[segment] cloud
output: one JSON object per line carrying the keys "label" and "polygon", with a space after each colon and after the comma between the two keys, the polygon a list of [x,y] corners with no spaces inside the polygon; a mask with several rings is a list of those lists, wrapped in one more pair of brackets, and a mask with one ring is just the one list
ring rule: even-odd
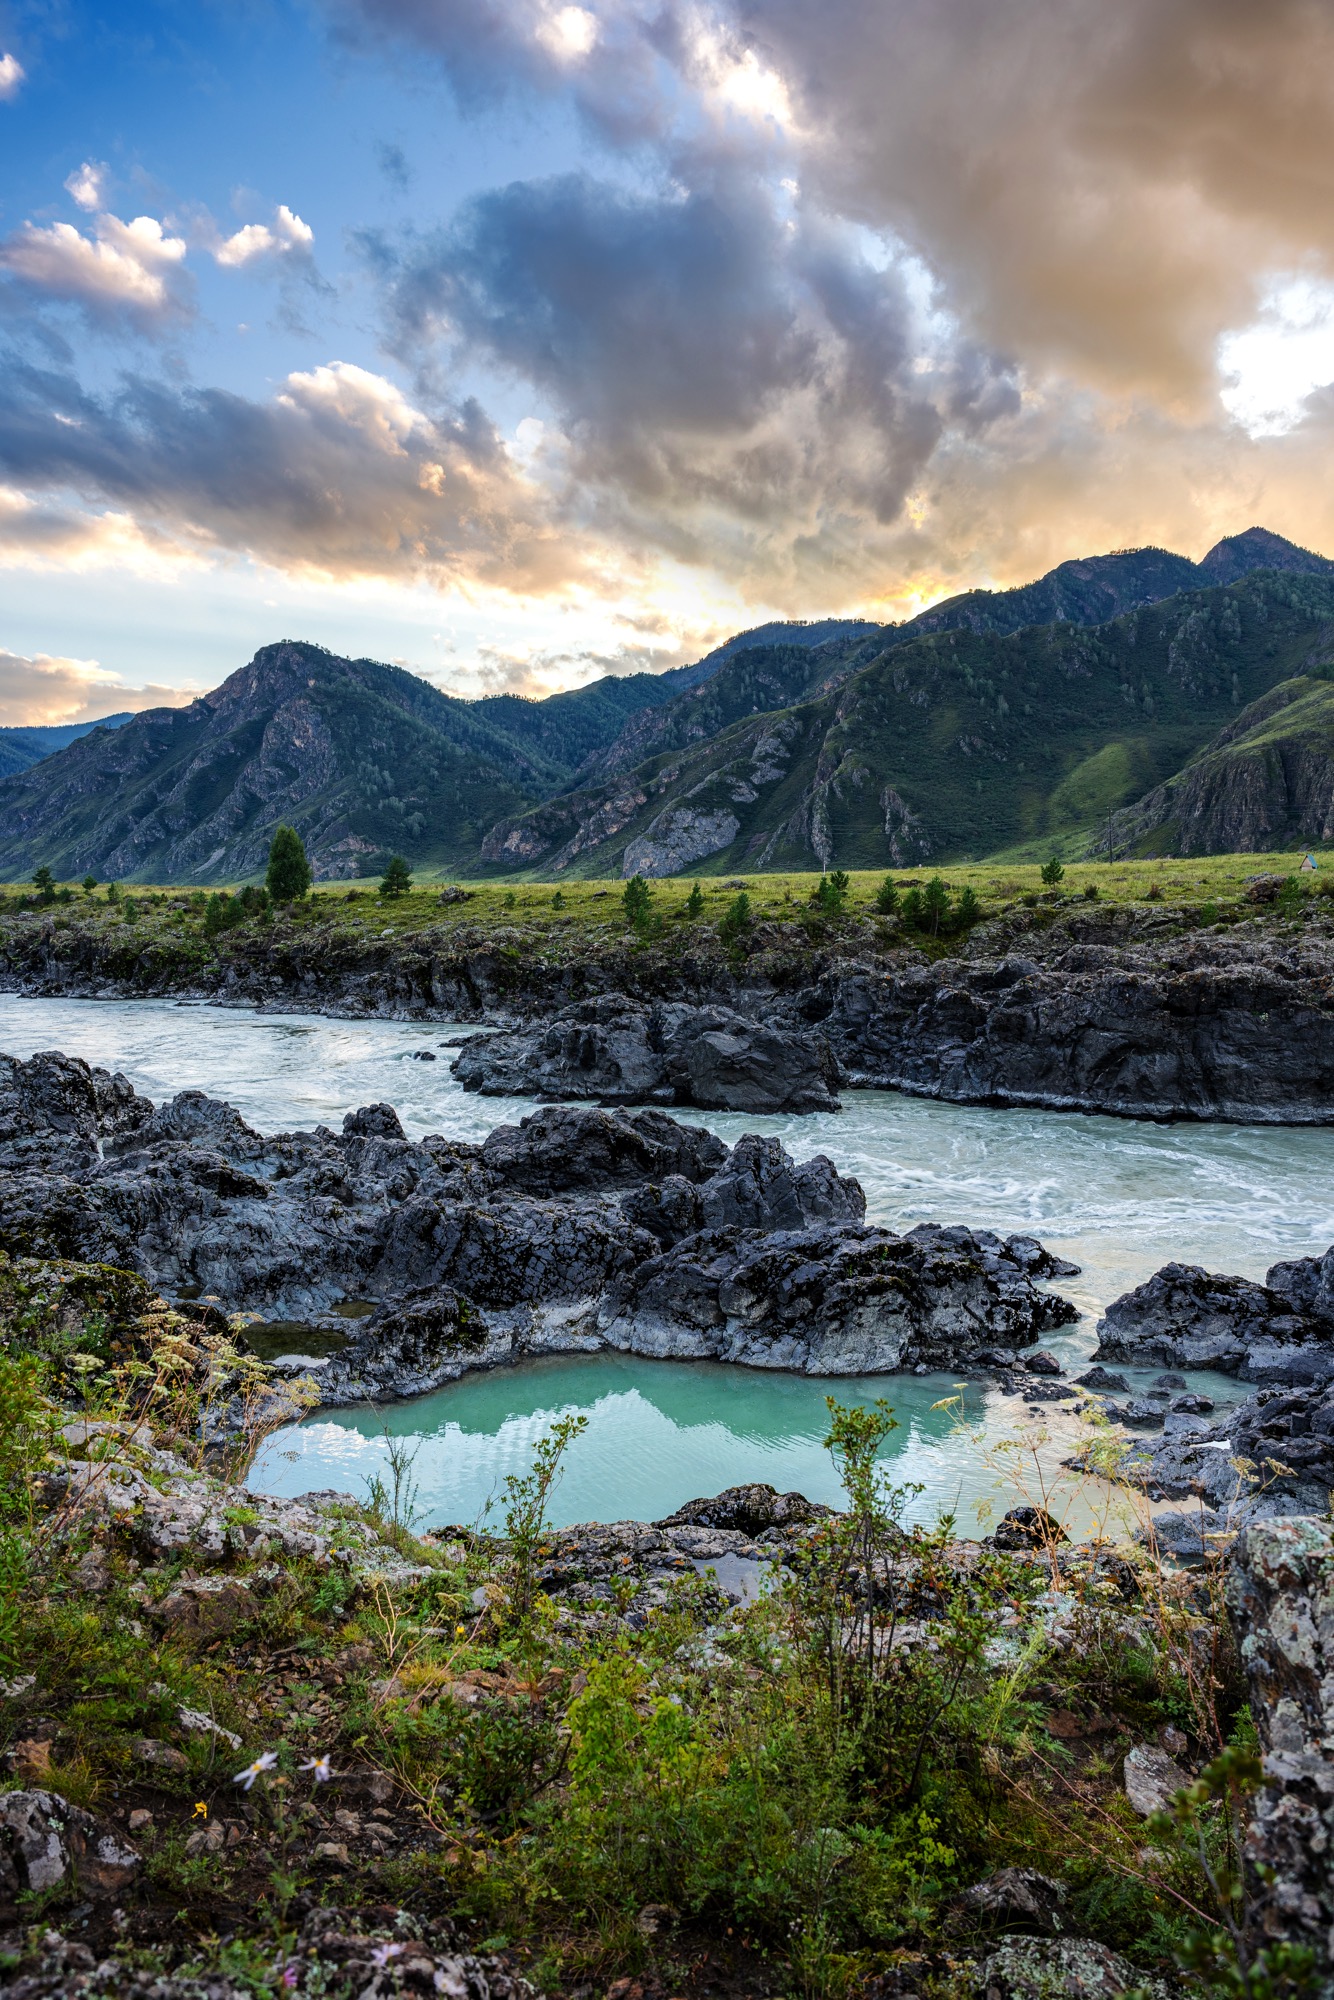
{"label": "cloud", "polygon": [[218,264],[228,269],[239,269],[261,261],[293,257],[308,258],[314,246],[314,231],[284,203],[275,209],[271,224],[248,224],[218,244],[213,253]]}
{"label": "cloud", "polygon": [[21,64],[11,53],[0,54],[0,101],[8,101],[14,98],[25,79],[26,74]]}
{"label": "cloud", "polygon": [[556,444],[603,526],[676,555],[695,561],[729,515],[737,535],[810,535],[828,512],[892,520],[951,420],[979,429],[1018,408],[1018,394],[1004,361],[925,323],[899,265],[870,265],[851,231],[789,206],[756,175],[734,170],[697,192],[629,193],[579,174],[497,190],[471,202],[450,230],[412,250],[391,276],[388,295],[395,350],[427,369],[440,351],[479,355],[533,386],[557,415]]}
{"label": "cloud", "polygon": [[403,149],[396,144],[381,141],[377,147],[377,162],[381,173],[388,184],[397,192],[406,193],[411,183],[412,172]]}
{"label": "cloud", "polygon": [[30,295],[79,307],[90,322],[100,326],[126,325],[140,332],[157,332],[181,317],[188,307],[181,280],[187,246],[183,238],[168,234],[156,219],[142,215],[127,223],[108,213],[97,216],[92,239],[71,224],[58,222],[44,227],[27,222],[0,243],[0,267]]}
{"label": "cloud", "polygon": [[430,48],[463,96],[516,87],[565,94],[606,142],[637,151],[649,146],[686,185],[720,149],[778,145],[813,206],[911,245],[943,288],[945,302],[983,347],[1003,349],[1036,375],[1055,370],[1112,395],[1149,395],[1170,407],[1214,410],[1219,336],[1245,323],[1274,275],[1308,266],[1334,276],[1334,161],[1326,140],[1334,114],[1334,11],[1322,0],[1127,0],[1111,9],[1099,0],[827,0],[592,0],[575,10],[528,0],[325,0],[345,36]]}
{"label": "cloud", "polygon": [[483,580],[514,591],[554,589],[596,570],[554,519],[550,499],[516,468],[494,428],[473,402],[428,416],[383,377],[341,361],[290,375],[267,403],[217,389],[184,389],[140,377],[128,378],[115,395],[95,397],[71,375],[12,361],[0,374],[0,473],[31,506],[44,495],[52,538],[68,526],[70,495],[83,505],[90,539],[102,534],[107,510],[126,516],[148,546],[175,547],[185,555],[228,550],[280,568],[338,577],[425,577],[439,582]]}
{"label": "cloud", "polygon": [[127,687],[115,674],[100,667],[97,662],[39,653],[29,657],[0,648],[0,726],[49,726],[95,720],[113,714],[159,706],[183,706],[200,690],[153,686]]}
{"label": "cloud", "polygon": [[109,170],[105,163],[85,162],[64,181],[64,186],[79,207],[90,212],[98,210],[104,206],[106,197],[105,191]]}

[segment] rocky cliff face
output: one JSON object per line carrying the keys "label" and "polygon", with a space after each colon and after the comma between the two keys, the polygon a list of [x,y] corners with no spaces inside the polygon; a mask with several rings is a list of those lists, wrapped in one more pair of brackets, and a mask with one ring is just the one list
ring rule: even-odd
{"label": "rocky cliff face", "polygon": [[1284,850],[1334,841],[1334,684],[1304,677],[1286,681],[1249,707],[1186,768],[1114,818],[1101,846],[1110,840],[1115,851],[1191,854]]}

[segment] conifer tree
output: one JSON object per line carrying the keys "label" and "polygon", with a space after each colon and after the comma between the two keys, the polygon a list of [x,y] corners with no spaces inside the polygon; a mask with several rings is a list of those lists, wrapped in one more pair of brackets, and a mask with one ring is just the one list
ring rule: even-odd
{"label": "conifer tree", "polygon": [[284,904],[303,899],[311,887],[311,871],[302,840],[294,828],[284,824],[276,829],[270,848],[265,886],[274,903]]}

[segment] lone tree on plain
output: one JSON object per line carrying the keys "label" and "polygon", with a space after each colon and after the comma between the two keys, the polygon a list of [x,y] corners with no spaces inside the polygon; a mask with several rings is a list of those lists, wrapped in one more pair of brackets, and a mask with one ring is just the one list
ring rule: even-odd
{"label": "lone tree on plain", "polygon": [[274,903],[285,904],[302,899],[310,890],[312,878],[309,864],[302,840],[294,828],[288,825],[279,825],[274,834],[269,855],[265,886]]}
{"label": "lone tree on plain", "polygon": [[390,858],[380,885],[379,893],[386,898],[395,898],[408,892],[412,888],[411,871],[407,862],[402,856],[395,855]]}
{"label": "lone tree on plain", "polygon": [[626,882],[623,893],[623,904],[626,923],[630,928],[641,929],[648,919],[651,909],[652,893],[645,879],[637,873]]}

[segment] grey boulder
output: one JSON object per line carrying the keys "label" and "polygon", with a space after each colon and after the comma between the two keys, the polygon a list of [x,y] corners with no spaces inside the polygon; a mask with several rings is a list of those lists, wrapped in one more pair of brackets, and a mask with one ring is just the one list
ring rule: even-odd
{"label": "grey boulder", "polygon": [[545,1025],[471,1037],[450,1067],[465,1088],[491,1095],[522,1095],[617,1104],[656,1102],[760,1113],[838,1110],[836,1067],[823,1031],[759,1023],[723,1007],[694,1007],[679,1003],[641,1004],[622,995],[607,995],[568,1006]]}

